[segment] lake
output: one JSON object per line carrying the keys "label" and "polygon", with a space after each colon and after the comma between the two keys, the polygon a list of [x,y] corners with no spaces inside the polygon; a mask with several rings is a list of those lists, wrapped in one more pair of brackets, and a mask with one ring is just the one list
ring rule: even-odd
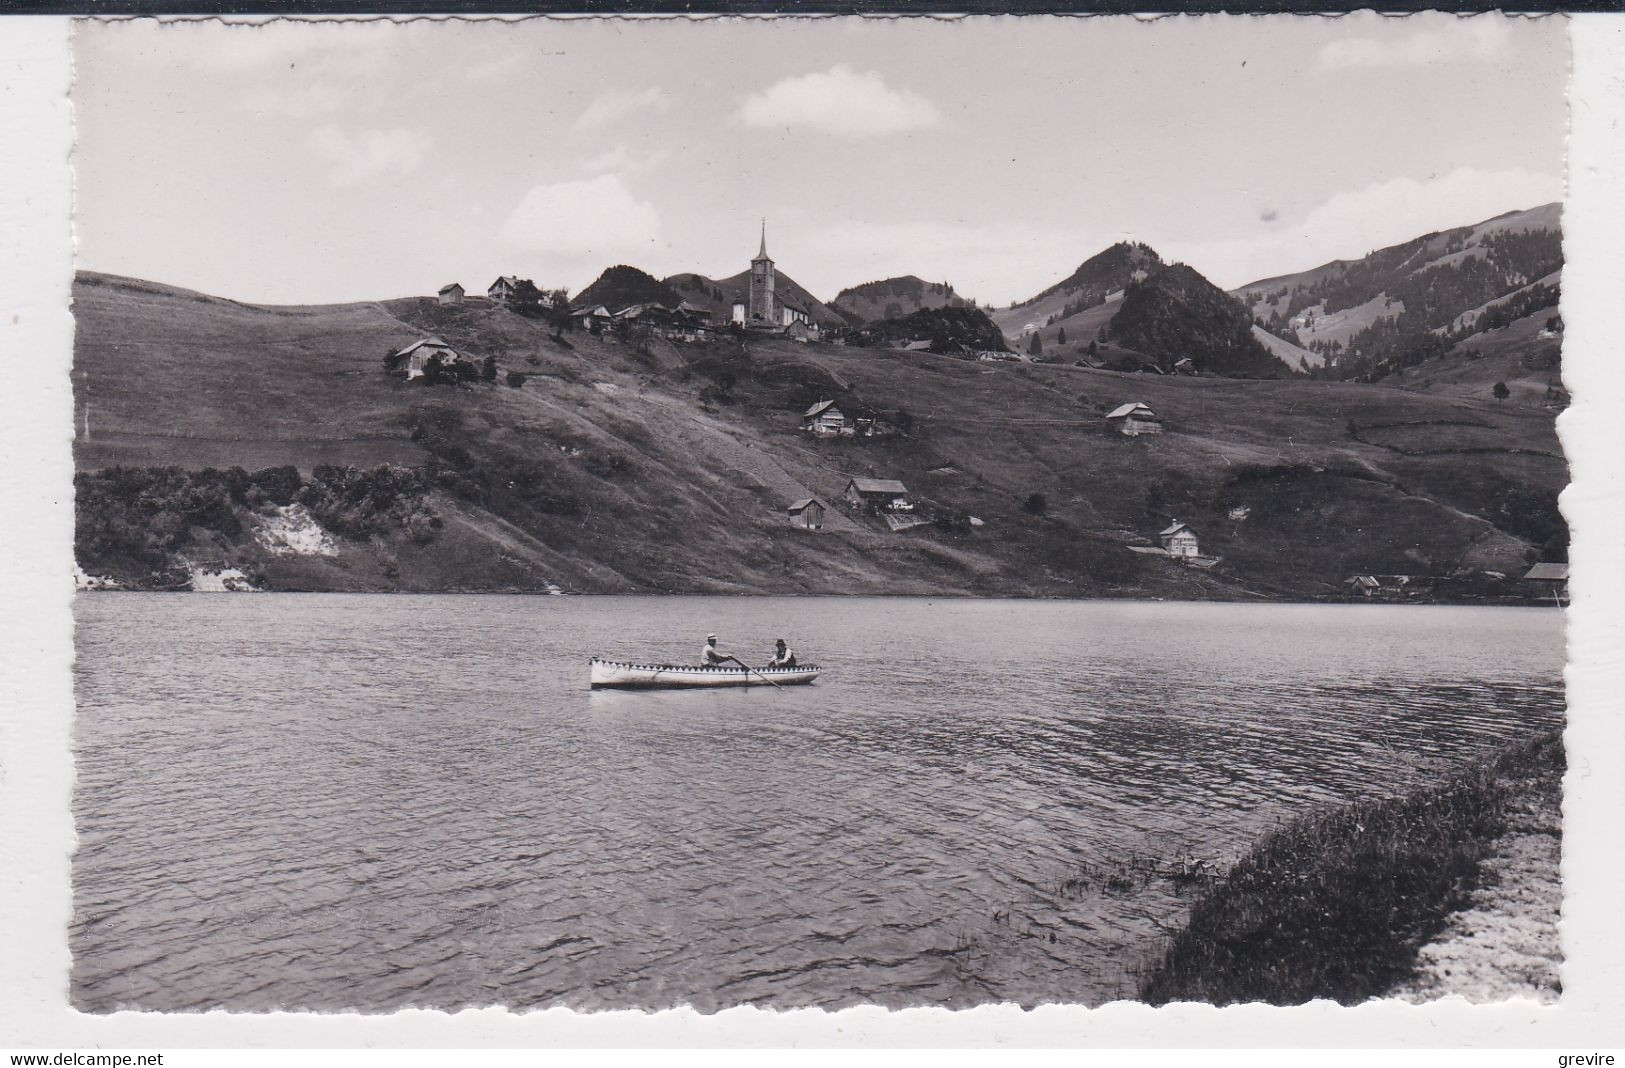
{"label": "lake", "polygon": [[[1190,903],[1188,888],[1148,875],[1115,885],[1104,875],[1189,855],[1228,864],[1279,821],[1316,806],[1401,791],[1503,742],[1562,722],[1562,614],[1542,608],[785,598],[93,594],[76,597],[78,651],[72,1002],[83,1011],[455,1007],[695,1008],[1075,1002],[1096,1004],[1126,996]],[[590,654],[693,662],[708,630],[725,649],[760,664],[779,635],[827,672],[811,687],[675,693],[587,690]]]}

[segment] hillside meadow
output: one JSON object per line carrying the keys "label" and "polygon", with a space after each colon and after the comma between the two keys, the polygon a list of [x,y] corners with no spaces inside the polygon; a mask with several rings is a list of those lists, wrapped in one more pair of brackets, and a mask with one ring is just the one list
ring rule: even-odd
{"label": "hillside meadow", "polygon": [[[1469,395],[1303,379],[1265,382],[1120,373],[1037,363],[982,364],[944,356],[749,337],[687,346],[566,334],[484,302],[442,308],[429,298],[303,308],[257,307],[135,280],[83,274],[75,288],[75,461],[82,472],[122,465],[189,469],[392,465],[426,468],[437,533],[427,541],[386,532],[341,539],[335,556],[278,555],[247,531],[232,538],[195,530],[192,558],[244,567],[275,589],[537,590],[1314,599],[1335,594],[1345,576],[1367,572],[1443,575],[1464,569],[1515,572],[1563,535],[1555,497],[1567,478],[1550,413]],[[497,382],[430,387],[385,375],[384,355],[430,333],[502,370]],[[898,534],[836,503],[854,475],[903,479],[933,524]],[[817,440],[799,430],[799,413],[820,398],[895,414],[908,433],[886,438]],[[1128,552],[1175,519],[1190,523],[1219,564],[1206,571]],[[1104,413],[1130,400],[1148,403],[1165,421],[1166,433],[1132,440],[1106,432]],[[823,532],[791,529],[784,507],[807,495],[831,505]],[[526,376],[522,387],[502,384],[510,370]]]}

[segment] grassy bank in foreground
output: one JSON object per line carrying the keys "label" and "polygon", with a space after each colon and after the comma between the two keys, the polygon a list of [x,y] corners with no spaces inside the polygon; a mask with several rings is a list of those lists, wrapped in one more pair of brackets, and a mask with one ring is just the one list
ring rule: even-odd
{"label": "grassy bank in foreground", "polygon": [[1482,874],[1481,865],[1506,829],[1509,809],[1532,793],[1560,793],[1565,760],[1560,731],[1547,732],[1461,770],[1440,783],[1395,799],[1365,802],[1300,818],[1269,835],[1232,869],[1228,876],[1193,906],[1189,922],[1141,986],[1140,999],[1156,1005],[1174,1001],[1293,1004],[1326,997],[1347,1004],[1382,996],[1412,975],[1421,947],[1440,934],[1450,914],[1465,907]]}

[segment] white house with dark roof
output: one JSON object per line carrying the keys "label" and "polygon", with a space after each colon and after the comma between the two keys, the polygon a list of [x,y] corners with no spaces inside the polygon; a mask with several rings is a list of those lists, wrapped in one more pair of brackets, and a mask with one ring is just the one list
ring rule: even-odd
{"label": "white house with dark roof", "polygon": [[838,408],[834,400],[822,400],[810,407],[802,416],[801,428],[818,436],[852,436],[855,431],[854,423]]}
{"label": "white house with dark roof", "polygon": [[1200,556],[1197,534],[1186,524],[1176,521],[1158,534],[1160,544],[1168,556],[1193,558]]}
{"label": "white house with dark roof", "polygon": [[506,304],[511,300],[522,282],[527,281],[516,276],[500,276],[488,287],[487,295],[492,301],[501,304]]}

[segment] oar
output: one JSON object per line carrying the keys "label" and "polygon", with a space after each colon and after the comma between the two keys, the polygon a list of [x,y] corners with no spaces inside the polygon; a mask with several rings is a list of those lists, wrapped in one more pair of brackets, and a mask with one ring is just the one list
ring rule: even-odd
{"label": "oar", "polygon": [[741,662],[744,667],[776,688],[782,688],[781,684],[778,683],[764,675],[758,670],[748,665],[745,665]]}

